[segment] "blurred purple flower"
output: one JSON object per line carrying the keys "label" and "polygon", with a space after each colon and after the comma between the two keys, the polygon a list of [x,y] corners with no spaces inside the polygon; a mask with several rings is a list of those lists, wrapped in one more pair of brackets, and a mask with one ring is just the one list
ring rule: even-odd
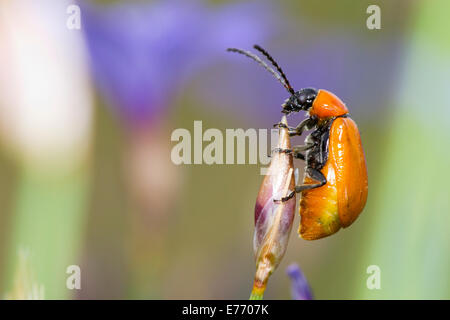
{"label": "blurred purple flower", "polygon": [[291,280],[291,294],[293,300],[312,300],[313,298],[312,292],[306,278],[298,265],[294,263],[287,267],[286,272]]}
{"label": "blurred purple flower", "polygon": [[87,1],[80,1],[83,28],[86,37],[94,78],[100,91],[110,105],[114,107],[129,124],[134,125],[147,122],[165,111],[180,89],[182,84],[199,70],[221,56],[226,55],[225,50],[228,46],[246,46],[254,42],[264,42],[275,26],[266,18],[271,11],[268,5],[255,2],[216,6],[207,6],[203,1],[160,1],[149,3],[129,2],[106,6],[95,5]]}

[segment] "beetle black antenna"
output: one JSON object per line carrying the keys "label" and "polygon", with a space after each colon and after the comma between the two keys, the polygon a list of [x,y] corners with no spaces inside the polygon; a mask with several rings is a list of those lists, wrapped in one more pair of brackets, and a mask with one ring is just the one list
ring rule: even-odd
{"label": "beetle black antenna", "polygon": [[295,92],[294,91],[291,86],[284,81],[285,77],[280,76],[280,74],[279,74],[269,66],[256,55],[248,51],[242,50],[243,49],[232,48],[228,48],[227,51],[240,53],[254,60],[268,71],[286,88],[291,94]]}
{"label": "beetle black antenna", "polygon": [[281,76],[284,80],[287,87],[287,90],[292,94],[296,93],[295,92],[295,91],[290,84],[285,74],[281,68],[271,55],[264,49],[258,45],[254,45],[254,48],[260,52],[271,62],[273,66],[277,69]]}

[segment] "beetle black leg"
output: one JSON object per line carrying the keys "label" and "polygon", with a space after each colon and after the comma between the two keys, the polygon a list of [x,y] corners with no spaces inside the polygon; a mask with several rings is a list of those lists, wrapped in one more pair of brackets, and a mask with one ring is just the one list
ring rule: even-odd
{"label": "beetle black leg", "polygon": [[293,152],[293,150],[291,149],[275,148],[271,151],[273,152],[284,153],[289,154]]}
{"label": "beetle black leg", "polygon": [[295,194],[295,193],[299,193],[305,190],[308,190],[320,187],[326,184],[327,182],[326,177],[318,170],[307,166],[306,171],[307,175],[311,178],[319,182],[315,184],[308,184],[304,185],[296,186],[294,191],[291,192],[288,196],[284,197],[279,200],[274,200],[274,202],[278,203],[287,201],[292,198]]}
{"label": "beetle black leg", "polygon": [[326,184],[327,182],[326,178],[319,170],[309,167],[306,170],[307,175],[312,179],[318,181],[318,183],[314,184],[309,184],[297,186],[295,188],[295,192],[299,193],[303,191],[320,187]]}
{"label": "beetle black leg", "polygon": [[304,120],[294,128],[289,128],[289,132],[290,136],[298,136],[302,134],[305,130],[309,130],[312,128],[313,128],[317,121],[316,118],[310,117],[311,118],[307,118]]}
{"label": "beetle black leg", "polygon": [[288,154],[292,153],[294,157],[298,159],[305,160],[305,155],[300,152],[305,151],[313,147],[315,145],[311,144],[307,144],[305,145],[295,146],[291,149],[276,148],[271,151],[273,152],[277,152],[281,153],[282,152]]}
{"label": "beetle black leg", "polygon": [[291,130],[295,129],[291,127],[289,127],[285,124],[281,122],[277,123],[272,126],[275,128],[285,128]]}
{"label": "beetle black leg", "polygon": [[308,190],[320,187],[326,184],[327,182],[326,178],[319,170],[309,167],[306,170],[307,175],[311,178],[319,182],[315,184],[308,184],[304,185],[296,186],[294,191],[291,192],[288,196],[284,197],[279,200],[272,200],[276,203],[285,202],[292,198],[295,194],[295,193],[299,193],[305,190]]}
{"label": "beetle black leg", "polygon": [[294,197],[294,196],[296,192],[294,191],[292,191],[288,196],[284,197],[283,197],[279,200],[276,199],[272,200],[276,203],[280,203],[285,202],[289,200]]}
{"label": "beetle black leg", "polygon": [[304,120],[301,123],[294,128],[290,128],[289,133],[290,136],[297,136],[301,135],[306,128],[306,127],[309,122],[309,118]]}
{"label": "beetle black leg", "polygon": [[310,149],[315,145],[313,144],[307,144],[305,145],[294,146],[292,149],[293,154],[294,158],[304,160],[306,159],[304,153],[301,152],[306,151]]}
{"label": "beetle black leg", "polygon": [[299,159],[305,161],[305,156],[304,154],[300,152],[295,152],[294,150],[293,154],[294,158]]}
{"label": "beetle black leg", "polygon": [[280,122],[275,124],[274,123],[273,127],[282,128],[288,129],[288,132],[289,136],[299,135],[297,133],[297,129],[294,127],[290,127],[286,125],[283,123]]}

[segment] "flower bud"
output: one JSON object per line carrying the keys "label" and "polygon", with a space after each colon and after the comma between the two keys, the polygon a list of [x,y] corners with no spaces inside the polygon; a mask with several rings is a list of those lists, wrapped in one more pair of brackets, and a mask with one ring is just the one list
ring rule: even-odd
{"label": "flower bud", "polygon": [[257,268],[255,276],[251,299],[262,299],[263,294],[269,277],[279,264],[284,255],[292,226],[296,202],[295,192],[289,200],[283,199],[291,195],[295,188],[295,183],[293,163],[293,156],[290,150],[291,146],[286,117],[284,115],[281,121],[286,127],[279,127],[279,139],[277,148],[273,153],[271,162],[258,194],[255,207],[255,228],[253,244]]}

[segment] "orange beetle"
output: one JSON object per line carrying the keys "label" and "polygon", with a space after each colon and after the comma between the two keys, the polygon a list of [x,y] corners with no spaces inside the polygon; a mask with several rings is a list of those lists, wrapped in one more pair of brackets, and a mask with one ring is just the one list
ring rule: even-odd
{"label": "orange beetle", "polygon": [[[270,67],[256,55],[248,51],[232,48],[227,50],[245,55],[256,61],[275,76],[291,94],[282,106],[282,112],[288,114],[301,111],[307,111],[310,116],[294,128],[288,128],[291,136],[300,135],[306,130],[314,130],[306,137],[304,145],[276,151],[281,152],[292,152],[296,158],[305,160],[306,164],[304,180],[302,185],[296,186],[290,195],[279,200],[286,201],[294,196],[296,192],[302,194],[300,202],[300,212],[301,220],[299,232],[302,237],[307,240],[314,240],[334,234],[342,227],[347,227],[353,223],[364,208],[368,193],[368,182],[366,164],[359,131],[354,121],[349,117],[348,110],[344,103],[332,93],[325,90],[318,90],[307,88],[297,91],[293,89],[283,71],[269,54],[259,46],[255,44],[254,48],[261,52],[277,69],[278,73]],[[276,126],[285,127],[284,123],[280,123]]]}
{"label": "orange beetle", "polygon": [[[290,131],[292,135],[300,135],[306,128],[315,130],[305,139],[305,145],[293,148],[294,156],[306,161],[305,177],[302,186],[297,186],[295,192],[301,192],[300,208],[301,222],[299,232],[303,239],[310,240],[322,238],[335,233],[342,227],[347,227],[353,223],[365,206],[368,193],[368,180],[365,159],[359,132],[355,123],[348,115],[348,110],[341,100],[333,94],[325,90],[303,89],[296,93],[299,97],[306,95],[305,103],[301,106],[308,111],[309,117],[298,126]],[[287,101],[285,108],[293,108]],[[305,155],[301,151],[306,151]]]}

